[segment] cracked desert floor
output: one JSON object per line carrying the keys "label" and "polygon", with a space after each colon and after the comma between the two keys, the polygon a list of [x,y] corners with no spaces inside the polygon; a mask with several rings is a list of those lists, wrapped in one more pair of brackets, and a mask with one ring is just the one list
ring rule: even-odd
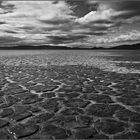
{"label": "cracked desert floor", "polygon": [[140,139],[140,51],[116,51],[72,50],[51,50],[40,51],[1,51],[0,54],[0,139],[80,139]]}

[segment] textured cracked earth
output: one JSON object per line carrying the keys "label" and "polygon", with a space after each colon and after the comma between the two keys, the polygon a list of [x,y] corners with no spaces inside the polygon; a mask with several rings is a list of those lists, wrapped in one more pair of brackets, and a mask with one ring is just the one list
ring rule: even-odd
{"label": "textured cracked earth", "polygon": [[[0,139],[74,139],[140,139],[140,74],[136,70],[132,72],[126,73],[115,72],[107,70],[94,64],[95,65],[67,64],[59,65],[51,64],[52,61],[45,63],[45,56],[34,55],[32,56],[15,56],[1,57],[0,72]],[[96,62],[97,64],[102,61],[98,62],[99,58]],[[57,56],[56,61],[59,60]]]}

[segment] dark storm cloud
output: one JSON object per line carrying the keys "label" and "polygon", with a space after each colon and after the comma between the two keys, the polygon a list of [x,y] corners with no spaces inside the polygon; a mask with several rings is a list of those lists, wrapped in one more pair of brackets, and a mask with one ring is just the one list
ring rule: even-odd
{"label": "dark storm cloud", "polygon": [[92,32],[86,32],[82,34],[87,35],[94,36],[92,35],[97,36],[102,36],[108,33],[104,31],[98,32],[93,31],[95,32],[90,31]]}
{"label": "dark storm cloud", "polygon": [[[84,35],[76,35],[78,36],[74,35],[68,35],[66,36],[49,36],[49,38],[50,38],[52,43],[57,44],[66,43],[70,43],[76,41],[82,40],[88,36]],[[48,36],[47,35],[47,37],[48,37]]]}
{"label": "dark storm cloud", "polygon": [[115,18],[120,18],[124,19],[123,18],[125,19],[130,18],[136,16],[140,16],[140,1],[138,0],[123,0],[121,1],[110,1],[112,2],[106,1],[106,5],[107,4],[113,9],[117,11],[125,11],[127,12]]}
{"label": "dark storm cloud", "polygon": [[3,21],[0,21],[0,25],[5,24],[7,23]]}
{"label": "dark storm cloud", "polygon": [[56,25],[61,24],[66,24],[67,22],[67,24],[71,22],[69,19],[54,19],[52,20],[39,20],[43,23]]}
{"label": "dark storm cloud", "polygon": [[94,4],[92,4],[92,5],[86,2],[86,0],[66,0],[67,3],[71,6],[72,6],[72,10],[73,10],[75,15],[78,17],[82,17],[86,15],[87,14],[92,11],[96,11],[98,7],[98,3]]}
{"label": "dark storm cloud", "polygon": [[[98,21],[94,21],[93,23],[98,24],[101,24],[99,25],[104,24],[112,24],[113,22],[114,21],[104,20],[96,20]],[[92,24],[92,23],[91,23],[91,24]]]}
{"label": "dark storm cloud", "polygon": [[23,27],[19,27],[19,29],[23,29],[24,30],[29,31],[34,29],[34,27],[30,26],[25,26]]}
{"label": "dark storm cloud", "polygon": [[12,34],[17,34],[17,32],[8,30],[4,30],[4,32]]}
{"label": "dark storm cloud", "polygon": [[98,25],[92,25],[86,24],[88,25],[82,25],[81,28],[88,28],[92,31],[104,31],[108,29],[110,27],[105,26],[104,24],[100,25],[96,26]]}
{"label": "dark storm cloud", "polygon": [[124,11],[122,10],[128,11],[126,10],[134,12],[139,15],[140,13],[140,1],[135,1],[131,0],[133,1],[125,1],[113,2],[112,4],[112,8],[114,8],[115,10]]}
{"label": "dark storm cloud", "polygon": [[0,14],[4,14],[13,12],[14,8],[15,8],[13,4],[8,4],[6,5],[2,4],[6,1],[2,0],[0,2],[0,9],[4,10],[1,12],[0,13]]}
{"label": "dark storm cloud", "polygon": [[126,19],[131,18],[136,16],[140,16],[140,1],[124,1],[120,2],[116,2],[112,3],[112,8],[113,8],[118,11],[125,11],[127,12],[119,16],[114,17],[115,20],[115,18],[122,19]]}
{"label": "dark storm cloud", "polygon": [[6,36],[7,37],[3,36],[3,38],[1,35],[0,40],[0,44],[5,44],[6,42],[6,44],[10,43],[14,43],[20,41],[21,39],[16,37]]}

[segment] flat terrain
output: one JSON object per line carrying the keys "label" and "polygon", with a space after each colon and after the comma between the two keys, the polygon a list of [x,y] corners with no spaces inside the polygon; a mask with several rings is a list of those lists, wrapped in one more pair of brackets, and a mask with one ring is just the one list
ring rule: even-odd
{"label": "flat terrain", "polygon": [[32,52],[34,53],[29,52],[26,54],[19,52],[18,54],[15,52],[7,52],[8,55],[1,52],[0,61],[0,139],[80,139],[140,139],[140,57],[139,52],[131,51],[111,51],[107,52],[99,51],[94,52],[86,51],[77,51],[68,51]]}

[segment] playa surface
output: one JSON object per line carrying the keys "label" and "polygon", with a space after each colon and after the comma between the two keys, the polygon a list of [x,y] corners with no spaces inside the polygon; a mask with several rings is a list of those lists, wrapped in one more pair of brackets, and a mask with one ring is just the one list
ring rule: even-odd
{"label": "playa surface", "polygon": [[0,54],[0,139],[20,139],[18,138],[27,139],[140,139],[140,55],[139,51],[91,51],[81,50],[53,51],[1,51]]}

